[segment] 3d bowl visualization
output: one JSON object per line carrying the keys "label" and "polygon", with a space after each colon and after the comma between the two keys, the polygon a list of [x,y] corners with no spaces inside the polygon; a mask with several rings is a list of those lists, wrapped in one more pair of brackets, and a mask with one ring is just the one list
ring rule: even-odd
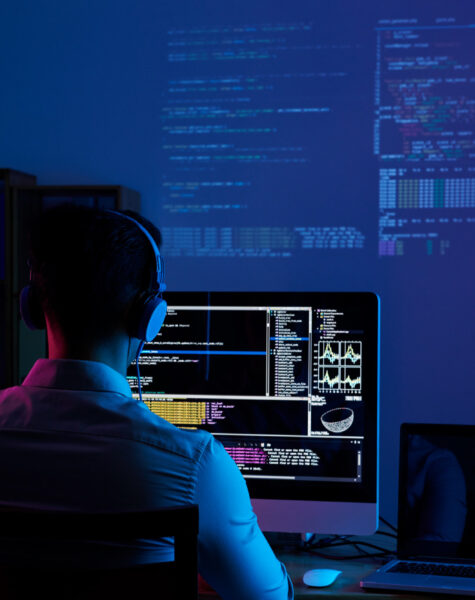
{"label": "3d bowl visualization", "polygon": [[340,433],[349,429],[353,423],[354,419],[354,412],[352,409],[345,407],[338,407],[330,410],[321,415],[321,421],[324,427],[329,431],[333,433]]}

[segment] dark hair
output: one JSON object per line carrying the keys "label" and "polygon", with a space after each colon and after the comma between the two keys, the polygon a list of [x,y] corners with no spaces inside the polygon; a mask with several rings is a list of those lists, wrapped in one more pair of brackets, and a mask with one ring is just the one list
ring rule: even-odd
{"label": "dark hair", "polygon": [[[156,264],[153,248],[143,232],[134,223],[106,210],[68,204],[56,207],[44,213],[31,233],[30,261],[33,285],[44,312],[53,323],[59,327],[65,336],[74,336],[98,338],[123,328],[129,329],[131,324],[128,320],[133,303],[141,293],[151,291],[156,280]],[[132,211],[122,211],[144,225],[159,247],[161,243],[161,233],[151,222]]]}

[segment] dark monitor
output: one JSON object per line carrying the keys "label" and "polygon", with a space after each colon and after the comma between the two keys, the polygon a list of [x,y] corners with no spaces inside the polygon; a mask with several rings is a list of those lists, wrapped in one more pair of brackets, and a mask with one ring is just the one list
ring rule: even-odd
{"label": "dark monitor", "polygon": [[398,555],[402,558],[414,557],[443,560],[449,557],[475,561],[475,425],[426,424],[404,423],[401,428],[399,488]]}
{"label": "dark monitor", "polygon": [[[374,531],[377,525],[378,480],[378,366],[379,299],[371,293],[266,292],[178,292],[165,294],[168,305],[167,318],[158,336],[145,346],[139,361],[143,400],[153,412],[181,428],[207,430],[220,440],[245,477],[261,527],[265,530],[356,534]],[[136,370],[132,364],[127,375],[133,391],[137,392]]]}

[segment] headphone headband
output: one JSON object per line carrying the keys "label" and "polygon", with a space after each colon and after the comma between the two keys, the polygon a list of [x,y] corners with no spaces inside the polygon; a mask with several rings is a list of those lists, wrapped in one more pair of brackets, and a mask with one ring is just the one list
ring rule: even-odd
{"label": "headphone headband", "polygon": [[166,290],[166,285],[164,282],[164,268],[163,263],[160,252],[156,243],[154,239],[147,229],[135,219],[121,212],[109,209],[105,209],[105,213],[106,212],[122,217],[133,223],[142,231],[149,241],[153,249],[156,260],[156,264],[157,280],[158,290],[160,293]]}
{"label": "headphone headband", "polygon": [[145,342],[152,341],[158,333],[165,319],[167,310],[167,303],[162,297],[162,292],[167,288],[163,281],[164,271],[161,256],[157,244],[147,229],[136,220],[134,218],[117,211],[106,209],[106,211],[126,219],[136,225],[144,234],[149,241],[154,252],[156,263],[157,289],[153,292],[139,298],[138,305],[135,309],[135,318],[131,317],[133,322],[131,326],[133,336]]}

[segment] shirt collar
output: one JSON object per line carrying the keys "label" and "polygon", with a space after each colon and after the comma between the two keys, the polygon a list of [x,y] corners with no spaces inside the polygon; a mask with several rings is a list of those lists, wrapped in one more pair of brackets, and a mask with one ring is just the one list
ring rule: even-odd
{"label": "shirt collar", "polygon": [[109,392],[118,393],[128,397],[132,395],[127,379],[115,370],[104,363],[93,361],[62,359],[38,359],[21,385],[27,386],[75,390]]}

